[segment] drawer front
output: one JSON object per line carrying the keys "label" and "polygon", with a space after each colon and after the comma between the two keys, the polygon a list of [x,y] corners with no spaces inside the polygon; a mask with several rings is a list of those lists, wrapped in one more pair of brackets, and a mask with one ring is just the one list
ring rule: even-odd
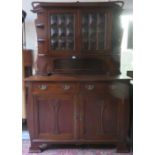
{"label": "drawer front", "polygon": [[76,93],[77,91],[77,85],[73,83],[66,83],[68,82],[62,83],[49,83],[37,82],[39,83],[34,83],[33,86],[33,93],[53,93],[57,94],[64,93]]}
{"label": "drawer front", "polygon": [[95,93],[95,92],[98,93],[96,92],[100,93],[104,93],[108,92],[109,88],[109,85],[104,83],[94,82],[89,82],[85,83],[81,83],[80,86],[80,92],[87,93],[92,93],[90,92]]}

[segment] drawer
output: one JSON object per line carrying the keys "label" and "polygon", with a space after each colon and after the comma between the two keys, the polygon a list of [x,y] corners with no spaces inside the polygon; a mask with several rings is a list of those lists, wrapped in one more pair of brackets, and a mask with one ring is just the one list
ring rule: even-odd
{"label": "drawer", "polygon": [[53,93],[57,94],[58,92],[58,94],[63,93],[73,93],[77,92],[77,85],[73,83],[66,83],[68,82],[62,83],[50,83],[46,82],[48,83],[38,82],[36,83],[34,83],[32,89],[34,94],[35,93]]}
{"label": "drawer", "polygon": [[109,85],[104,83],[94,82],[89,82],[87,83],[81,83],[80,86],[80,92],[87,93],[94,92],[92,93],[96,92],[100,93],[101,91],[101,93],[106,92],[108,92],[109,88]]}

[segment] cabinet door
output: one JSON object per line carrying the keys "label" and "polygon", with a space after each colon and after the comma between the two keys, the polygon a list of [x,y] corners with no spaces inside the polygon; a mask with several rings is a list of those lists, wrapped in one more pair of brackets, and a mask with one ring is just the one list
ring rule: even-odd
{"label": "cabinet door", "polygon": [[106,50],[110,49],[111,31],[111,13],[105,10],[97,10],[93,9],[95,10],[85,10],[81,11],[80,21],[81,23],[81,50],[84,52],[102,52]]}
{"label": "cabinet door", "polygon": [[34,95],[33,99],[34,101],[34,108],[35,132],[36,138],[43,139],[57,140],[59,139],[66,140],[73,139],[76,135],[76,118],[74,117],[76,113],[76,105],[74,96],[70,95],[50,95],[45,94],[43,95],[39,94],[41,95]]}
{"label": "cabinet door", "polygon": [[76,39],[77,35],[77,18],[76,11],[72,10],[52,10],[51,12],[50,10],[48,14],[49,18],[49,47],[51,55],[56,55],[73,54],[77,49]]}
{"label": "cabinet door", "polygon": [[115,98],[102,95],[95,95],[92,94],[88,95],[84,95],[82,96],[81,109],[81,130],[80,132],[82,137],[86,139],[95,139],[105,141],[109,140],[113,140],[117,138],[118,128],[119,100]]}

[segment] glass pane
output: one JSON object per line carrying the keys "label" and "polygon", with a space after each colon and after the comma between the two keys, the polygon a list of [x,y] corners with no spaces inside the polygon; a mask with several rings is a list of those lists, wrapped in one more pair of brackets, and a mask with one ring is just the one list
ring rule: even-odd
{"label": "glass pane", "polygon": [[105,43],[105,13],[99,12],[94,12],[92,13],[83,13],[82,16],[82,49],[85,50],[102,50],[106,47],[104,45]]}
{"label": "glass pane", "polygon": [[75,39],[74,27],[75,23],[74,19],[74,15],[72,14],[65,13],[61,14],[57,14],[51,15],[51,22],[50,20],[51,26],[51,48],[56,51],[61,51],[59,50],[68,51],[68,50],[70,51],[74,50],[75,44],[74,37]]}

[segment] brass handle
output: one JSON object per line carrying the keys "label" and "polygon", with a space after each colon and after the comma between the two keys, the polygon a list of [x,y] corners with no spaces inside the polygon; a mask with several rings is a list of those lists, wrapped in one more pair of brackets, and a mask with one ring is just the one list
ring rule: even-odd
{"label": "brass handle", "polygon": [[63,90],[69,90],[70,89],[70,85],[68,84],[64,84],[63,88],[65,89]]}
{"label": "brass handle", "polygon": [[42,90],[46,90],[47,89],[47,85],[43,84],[38,87]]}
{"label": "brass handle", "polygon": [[94,85],[90,84],[88,85],[86,85],[85,88],[89,90],[92,90],[96,87]]}

